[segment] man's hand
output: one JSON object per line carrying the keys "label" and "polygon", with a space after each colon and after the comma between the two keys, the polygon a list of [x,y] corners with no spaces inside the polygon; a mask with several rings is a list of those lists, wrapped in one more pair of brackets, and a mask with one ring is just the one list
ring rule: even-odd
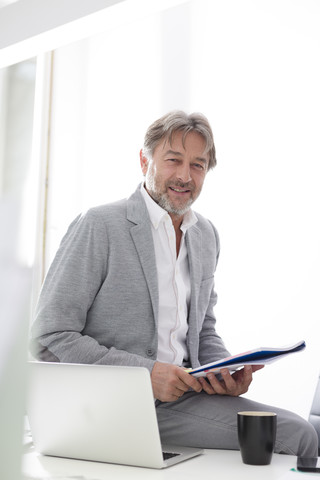
{"label": "man's hand", "polygon": [[186,372],[184,368],[166,363],[156,362],[151,373],[151,379],[154,397],[163,402],[170,402],[175,401],[191,388],[197,392],[201,392],[202,387],[199,381],[191,375]]}
{"label": "man's hand", "polygon": [[208,373],[207,375],[208,383],[205,378],[200,378],[199,380],[205,392],[212,395],[215,394],[221,395],[238,396],[247,392],[252,381],[252,373],[264,367],[261,365],[254,365],[256,366],[245,365],[243,369],[237,371],[231,375],[228,369],[222,369],[221,372],[222,379],[219,381],[216,377],[214,373]]}

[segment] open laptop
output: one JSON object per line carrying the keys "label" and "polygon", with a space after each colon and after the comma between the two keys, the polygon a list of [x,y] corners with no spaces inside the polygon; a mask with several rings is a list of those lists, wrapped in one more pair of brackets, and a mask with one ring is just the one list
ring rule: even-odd
{"label": "open laptop", "polygon": [[148,369],[137,367],[128,367],[55,363],[29,362],[29,390],[27,410],[34,446],[42,454],[62,457],[154,468],[163,468],[195,456],[204,451],[198,448],[161,446],[150,376]]}

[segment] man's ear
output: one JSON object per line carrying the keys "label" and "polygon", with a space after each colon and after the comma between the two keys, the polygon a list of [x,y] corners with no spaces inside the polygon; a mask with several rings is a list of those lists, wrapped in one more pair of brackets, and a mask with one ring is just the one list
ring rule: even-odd
{"label": "man's ear", "polygon": [[145,176],[147,172],[148,168],[148,161],[147,157],[143,154],[143,150],[141,148],[140,153],[140,163],[143,175]]}

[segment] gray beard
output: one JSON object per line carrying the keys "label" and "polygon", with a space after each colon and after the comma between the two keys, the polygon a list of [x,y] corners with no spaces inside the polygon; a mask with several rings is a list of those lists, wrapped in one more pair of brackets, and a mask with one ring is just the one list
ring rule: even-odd
{"label": "gray beard", "polygon": [[150,194],[154,201],[161,207],[169,213],[179,216],[184,216],[190,208],[193,202],[193,200],[191,197],[188,201],[184,206],[180,208],[173,205],[171,203],[167,195],[168,194],[157,195],[154,191],[150,191]]}

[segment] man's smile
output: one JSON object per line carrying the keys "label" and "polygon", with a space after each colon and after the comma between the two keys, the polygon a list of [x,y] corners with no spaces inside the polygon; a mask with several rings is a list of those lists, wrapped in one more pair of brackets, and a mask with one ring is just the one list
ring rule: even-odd
{"label": "man's smile", "polygon": [[184,189],[170,186],[168,187],[175,192],[180,193],[186,193],[190,192],[190,189]]}
{"label": "man's smile", "polygon": [[170,190],[179,196],[179,195],[184,196],[182,195],[190,194],[192,195],[194,191],[194,186],[188,182],[188,183],[185,184],[181,182],[177,182],[171,183],[173,182],[168,182],[167,185],[166,184],[168,190]]}

